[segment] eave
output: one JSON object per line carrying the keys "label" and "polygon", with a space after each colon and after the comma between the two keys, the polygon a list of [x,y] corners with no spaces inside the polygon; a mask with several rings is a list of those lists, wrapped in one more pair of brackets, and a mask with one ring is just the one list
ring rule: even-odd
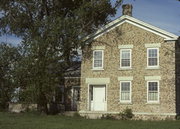
{"label": "eave", "polygon": [[176,35],[159,28],[144,22],[133,17],[126,15],[124,15],[106,25],[98,30],[94,33],[86,37],[85,41],[93,40],[96,39],[101,36],[112,30],[117,27],[123,24],[124,23],[128,23],[134,25],[147,31],[151,32],[164,38],[165,41],[174,41],[178,39],[178,36]]}

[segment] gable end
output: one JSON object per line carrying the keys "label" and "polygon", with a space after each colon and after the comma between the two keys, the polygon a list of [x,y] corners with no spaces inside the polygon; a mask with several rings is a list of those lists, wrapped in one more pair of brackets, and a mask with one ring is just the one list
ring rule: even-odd
{"label": "gable end", "polygon": [[96,32],[93,34],[86,37],[86,41],[88,41],[96,39],[101,36],[110,31],[123,24],[124,23],[128,23],[136,26],[147,31],[151,32],[164,38],[164,40],[177,40],[178,38],[178,36],[161,29],[149,24],[132,17],[130,16],[124,15],[119,18],[111,22],[105,26],[101,28]]}

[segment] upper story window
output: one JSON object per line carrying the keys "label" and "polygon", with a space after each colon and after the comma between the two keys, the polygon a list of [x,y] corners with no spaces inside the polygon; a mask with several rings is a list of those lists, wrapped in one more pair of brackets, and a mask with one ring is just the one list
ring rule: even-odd
{"label": "upper story window", "polygon": [[103,60],[104,54],[103,50],[94,50],[93,53],[93,69],[103,69]]}
{"label": "upper story window", "polygon": [[120,102],[131,102],[131,81],[121,81],[120,84]]}
{"label": "upper story window", "polygon": [[131,68],[131,49],[121,49],[120,52],[120,68]]}
{"label": "upper story window", "polygon": [[159,65],[159,48],[147,48],[147,67],[158,67]]}
{"label": "upper story window", "polygon": [[159,102],[159,81],[148,81],[147,84],[147,93],[148,91],[147,96],[147,101],[150,102]]}

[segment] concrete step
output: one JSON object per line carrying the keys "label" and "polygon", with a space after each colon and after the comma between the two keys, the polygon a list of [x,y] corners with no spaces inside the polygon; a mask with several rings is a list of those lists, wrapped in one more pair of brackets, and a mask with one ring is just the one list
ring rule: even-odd
{"label": "concrete step", "polygon": [[74,116],[75,113],[77,113],[77,111],[66,111],[62,113],[63,115],[68,116],[72,116],[70,117]]}

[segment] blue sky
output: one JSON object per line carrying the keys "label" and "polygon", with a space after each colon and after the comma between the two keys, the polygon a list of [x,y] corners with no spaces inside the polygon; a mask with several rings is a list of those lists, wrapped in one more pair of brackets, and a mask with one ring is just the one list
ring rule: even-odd
{"label": "blue sky", "polygon": [[[176,0],[124,0],[124,2],[123,4],[129,3],[133,5],[133,17],[148,23],[165,30],[169,32],[173,33],[179,36],[180,36],[180,2],[179,2]],[[0,42],[5,41],[3,42],[8,42],[12,43],[16,45],[22,40],[14,36],[6,35],[8,36],[1,36],[0,38]],[[122,12],[122,9],[120,8],[117,13],[115,17],[111,19],[115,19],[121,16]],[[111,1],[114,2],[114,0]]]}
{"label": "blue sky", "polygon": [[[176,0],[124,0],[124,2],[123,4],[129,3],[133,5],[133,17],[148,23],[165,30],[169,32],[173,33],[179,36],[180,36],[180,2]],[[122,9],[120,8],[115,18],[116,18],[122,15]]]}

